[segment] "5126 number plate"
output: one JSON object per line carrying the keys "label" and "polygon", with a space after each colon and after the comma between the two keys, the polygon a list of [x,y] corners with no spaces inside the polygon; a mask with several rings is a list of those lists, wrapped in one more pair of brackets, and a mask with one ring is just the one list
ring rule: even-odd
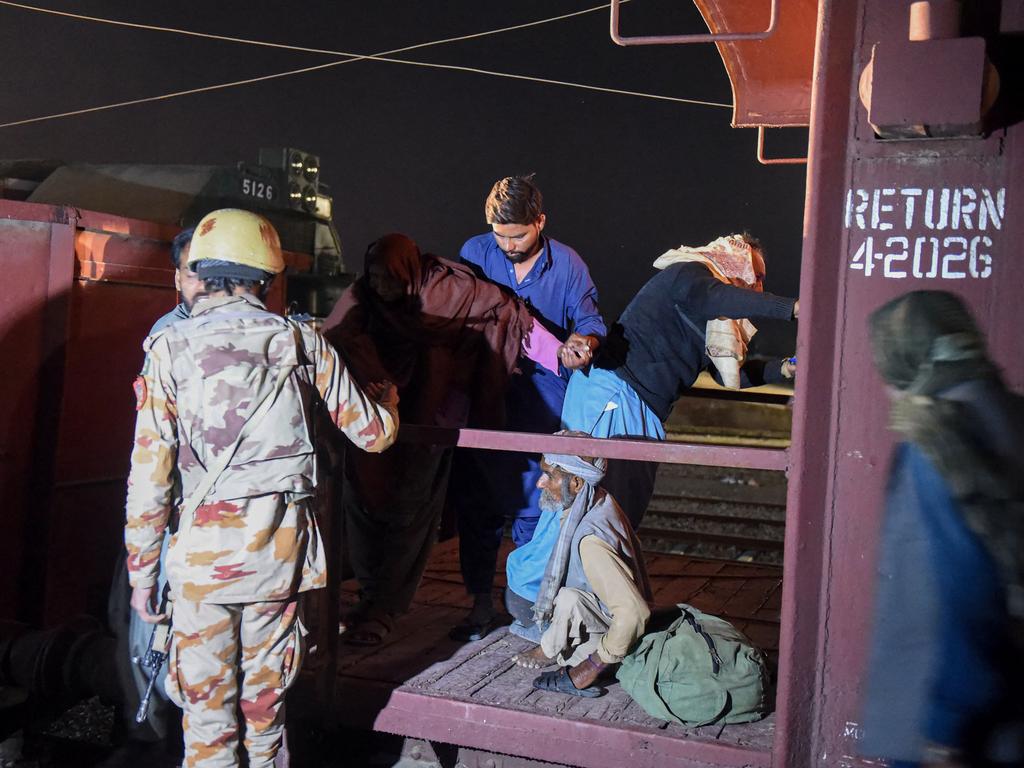
{"label": "5126 number plate", "polygon": [[275,199],[276,195],[276,191],[273,184],[260,180],[243,177],[241,180],[241,191],[243,195],[266,201],[271,201]]}

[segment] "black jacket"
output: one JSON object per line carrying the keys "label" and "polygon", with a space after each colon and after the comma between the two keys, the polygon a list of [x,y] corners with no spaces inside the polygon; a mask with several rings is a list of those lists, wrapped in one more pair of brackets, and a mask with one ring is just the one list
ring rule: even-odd
{"label": "black jacket", "polygon": [[[728,285],[715,278],[707,267],[697,262],[686,262],[672,265],[657,273],[643,286],[611,329],[597,361],[598,367],[609,369],[630,384],[662,421],[667,418],[676,399],[694,383],[701,371],[712,363],[705,350],[705,328],[708,321],[722,317],[733,319],[792,319],[795,300]],[[756,379],[777,380],[781,360],[750,375],[750,383],[761,383]]]}

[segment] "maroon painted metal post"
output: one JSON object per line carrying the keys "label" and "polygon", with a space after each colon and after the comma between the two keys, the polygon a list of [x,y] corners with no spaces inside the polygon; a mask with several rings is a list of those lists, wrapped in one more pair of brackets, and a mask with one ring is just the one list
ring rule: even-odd
{"label": "maroon painted metal post", "polygon": [[886,428],[888,401],[872,363],[866,325],[869,312],[896,296],[917,289],[949,290],[963,296],[987,332],[991,354],[1003,368],[1007,383],[1019,390],[1024,382],[1024,363],[1019,352],[1019,329],[1024,323],[1024,261],[1018,257],[1024,222],[1019,210],[1024,192],[1024,125],[994,126],[988,135],[884,140],[876,136],[857,94],[858,77],[879,48],[886,51],[873,73],[874,94],[885,93],[887,125],[952,125],[972,129],[953,93],[981,92],[981,67],[957,69],[957,88],[935,81],[924,99],[899,98],[905,71],[927,80],[930,68],[919,57],[929,55],[939,65],[963,56],[964,39],[909,41],[909,3],[889,0],[827,0],[821,5],[815,73],[801,291],[803,301],[798,342],[802,381],[796,397],[786,539],[777,726],[773,766],[861,766],[857,744],[864,734],[860,721],[863,671],[870,634],[880,513],[893,438]]}
{"label": "maroon painted metal post", "polygon": [[832,250],[841,234],[837,217],[828,213],[842,203],[845,156],[837,141],[844,143],[848,119],[850,67],[858,3],[826,0],[819,10],[808,154],[809,159],[805,208],[805,230],[800,289],[802,300],[796,353],[801,362],[800,385],[795,398],[785,540],[776,719],[777,723],[772,762],[774,768],[795,768],[812,765],[820,691],[818,663],[827,606],[827,565],[825,559],[829,537],[828,521],[823,511],[829,497],[832,465],[826,448],[830,443],[837,403],[836,341],[838,324],[837,309],[841,281]]}

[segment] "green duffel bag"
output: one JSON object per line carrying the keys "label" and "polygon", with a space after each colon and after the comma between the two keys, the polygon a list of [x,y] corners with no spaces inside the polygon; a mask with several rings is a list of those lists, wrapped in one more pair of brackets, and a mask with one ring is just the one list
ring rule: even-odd
{"label": "green duffel bag", "polygon": [[750,722],[764,717],[769,709],[767,668],[763,653],[732,625],[723,619],[704,613],[686,604],[679,604],[682,615],[665,630],[644,635],[634,652],[624,658],[617,672],[617,678],[628,693],[652,717],[694,727],[714,723],[730,724]]}

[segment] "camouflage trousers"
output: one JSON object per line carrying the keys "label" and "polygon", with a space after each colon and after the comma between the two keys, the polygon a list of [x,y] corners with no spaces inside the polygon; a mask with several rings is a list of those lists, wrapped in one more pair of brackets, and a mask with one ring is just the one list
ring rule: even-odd
{"label": "camouflage trousers", "polygon": [[182,707],[186,768],[215,768],[240,765],[239,742],[243,741],[250,768],[270,767],[281,745],[284,727],[284,692],[296,677],[301,664],[304,629],[300,621],[299,598],[291,600],[235,604],[196,603],[177,599],[173,606],[173,637],[166,683],[168,695]]}

